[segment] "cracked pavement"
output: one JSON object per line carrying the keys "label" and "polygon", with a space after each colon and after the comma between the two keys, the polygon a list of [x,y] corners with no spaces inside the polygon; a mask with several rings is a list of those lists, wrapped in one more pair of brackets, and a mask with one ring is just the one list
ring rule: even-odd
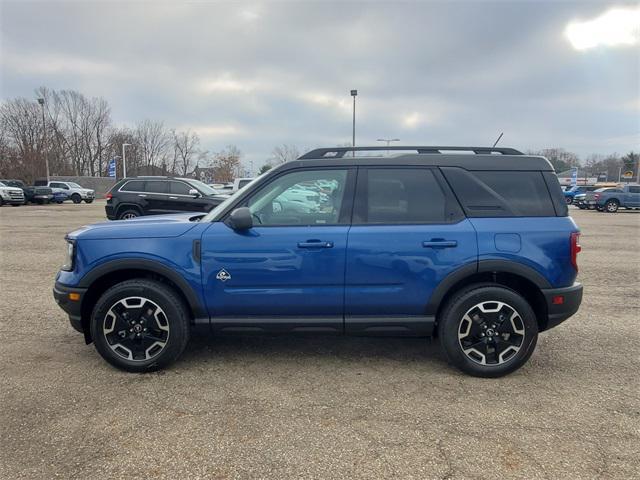
{"label": "cracked pavement", "polygon": [[496,478],[640,478],[640,211],[611,214],[570,210],[582,230],[579,280],[586,286],[580,313],[558,327],[541,335],[535,352],[526,367],[505,378],[491,380],[468,377],[448,366],[436,341],[422,339],[305,337],[232,337],[192,341],[181,359],[169,370],[143,375],[129,374],[110,368],[70,325],[50,294],[56,272],[64,257],[64,233],[105,217],[102,200],[90,205],[0,207],[0,262],[3,280],[0,289],[0,478],[216,478],[404,478],[429,479]]}

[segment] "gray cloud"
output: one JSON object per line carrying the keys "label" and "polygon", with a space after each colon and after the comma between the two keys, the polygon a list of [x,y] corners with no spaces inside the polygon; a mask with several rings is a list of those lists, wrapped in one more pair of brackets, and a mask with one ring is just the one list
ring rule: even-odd
{"label": "gray cloud", "polygon": [[381,136],[395,136],[407,143],[459,144],[488,144],[503,130],[506,144],[525,149],[559,146],[584,154],[628,151],[640,144],[640,69],[636,47],[575,51],[562,33],[570,20],[593,18],[612,6],[606,3],[514,2],[245,2],[239,3],[81,2],[2,2],[2,97],[31,96],[38,86],[77,89],[90,96],[102,96],[110,102],[115,122],[131,124],[144,118],[162,119],[169,127],[191,127],[200,133],[204,147],[214,150],[235,142],[258,165],[267,158],[274,145],[285,142],[306,146],[346,143],[351,139],[350,88],[358,88],[358,142],[370,144]]}

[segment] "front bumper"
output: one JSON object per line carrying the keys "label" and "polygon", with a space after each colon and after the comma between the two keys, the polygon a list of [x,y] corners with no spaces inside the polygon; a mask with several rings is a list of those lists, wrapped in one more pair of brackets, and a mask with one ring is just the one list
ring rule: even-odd
{"label": "front bumper", "polygon": [[548,316],[545,330],[555,327],[573,315],[577,312],[581,303],[583,292],[583,286],[577,282],[572,285],[573,286],[555,289],[543,289],[542,292],[546,300]]}
{"label": "front bumper", "polygon": [[[53,295],[56,302],[62,310],[68,314],[71,325],[76,330],[80,332],[84,332],[82,325],[81,310],[82,301],[87,290],[86,288],[80,288],[70,287],[56,282],[53,289]],[[75,294],[78,296],[76,301],[71,299],[71,294]]]}
{"label": "front bumper", "polygon": [[93,192],[81,192],[81,197],[83,200],[90,199],[95,199],[95,193]]}
{"label": "front bumper", "polygon": [[54,195],[52,194],[41,194],[37,195],[33,195],[32,199],[37,200],[45,200],[51,201],[54,197]]}
{"label": "front bumper", "polygon": [[4,204],[13,205],[23,205],[25,202],[24,196],[23,198],[15,198],[11,197],[7,198],[8,197],[2,197],[2,201]]}
{"label": "front bumper", "polygon": [[105,206],[105,213],[108,220],[116,220],[115,210],[114,206],[108,203]]}

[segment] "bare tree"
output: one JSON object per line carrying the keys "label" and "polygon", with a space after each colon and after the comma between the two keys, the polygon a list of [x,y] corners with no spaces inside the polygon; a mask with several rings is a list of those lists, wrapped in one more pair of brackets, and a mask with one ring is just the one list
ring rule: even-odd
{"label": "bare tree", "polygon": [[297,146],[293,145],[284,144],[275,147],[272,152],[270,162],[271,164],[276,165],[297,159],[301,156],[300,152]]}
{"label": "bare tree", "polygon": [[173,159],[172,171],[177,172],[179,167],[181,174],[186,176],[192,166],[193,160],[196,155],[200,140],[197,134],[188,130],[183,132],[179,132],[172,130],[171,132],[173,140],[173,148],[174,152]]}
{"label": "bare tree", "polygon": [[214,178],[220,182],[231,182],[237,175],[238,170],[240,166],[241,152],[235,145],[230,145],[214,155],[212,166],[214,169]]}
{"label": "bare tree", "polygon": [[154,166],[159,167],[166,159],[167,150],[171,142],[170,137],[162,121],[155,121],[146,119],[137,124],[135,131],[136,142],[141,156],[143,165],[147,167]]}

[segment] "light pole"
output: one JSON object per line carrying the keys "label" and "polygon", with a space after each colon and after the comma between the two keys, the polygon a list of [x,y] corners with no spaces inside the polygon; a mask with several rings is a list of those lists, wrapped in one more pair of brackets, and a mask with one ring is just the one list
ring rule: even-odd
{"label": "light pole", "polygon": [[123,178],[125,178],[127,177],[126,170],[126,152],[125,147],[129,146],[132,144],[124,143],[122,145],[122,153],[123,173]]}
{"label": "light pole", "polygon": [[46,174],[47,183],[49,182],[50,176],[49,168],[48,155],[46,149],[46,144],[47,140],[46,133],[45,110],[45,98],[38,98],[38,103],[40,104],[42,113],[43,137],[43,150],[45,158]]}
{"label": "light pole", "polygon": [[[355,129],[356,101],[356,97],[358,93],[356,89],[350,91],[350,93],[353,98],[353,110],[352,131],[352,147],[355,147]],[[352,152],[352,156],[355,157],[355,148]]]}
{"label": "light pole", "polygon": [[[389,147],[390,143],[393,142],[398,142],[401,140],[397,138],[390,139],[384,138],[380,138],[376,140],[379,142],[386,142],[387,147]],[[387,150],[387,157],[389,154],[389,150]]]}

